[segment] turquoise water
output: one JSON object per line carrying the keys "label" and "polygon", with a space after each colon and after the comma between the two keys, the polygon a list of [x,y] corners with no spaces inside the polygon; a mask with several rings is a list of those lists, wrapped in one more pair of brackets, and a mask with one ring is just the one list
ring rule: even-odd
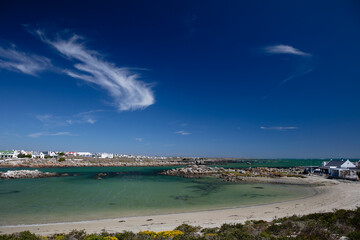
{"label": "turquoise water", "polygon": [[[315,191],[311,188],[302,186],[266,184],[226,183],[214,178],[190,179],[170,176],[158,175],[157,172],[170,168],[162,167],[83,167],[81,168],[67,168],[39,169],[43,171],[64,172],[79,175],[77,176],[31,179],[0,180],[0,225],[59,222],[86,220],[132,216],[157,214],[227,208],[270,203],[295,199],[313,195]],[[109,176],[98,181],[95,177],[96,173],[107,172]],[[1,172],[7,169],[0,169]]]}

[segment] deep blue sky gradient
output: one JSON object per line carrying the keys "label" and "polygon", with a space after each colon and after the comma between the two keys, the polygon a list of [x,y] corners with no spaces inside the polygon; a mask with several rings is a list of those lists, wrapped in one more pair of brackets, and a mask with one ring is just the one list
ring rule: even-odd
{"label": "deep blue sky gradient", "polygon": [[[323,157],[360,157],[360,3],[356,1],[144,1],[0,1],[0,46],[5,48],[11,42],[20,50],[51,59],[54,68],[40,72],[35,76],[0,68],[0,148],[5,149],[64,150],[157,155],[213,156],[218,157],[289,157],[300,158]],[[119,111],[112,104],[113,99],[101,88],[59,73],[60,69],[67,69],[72,63],[58,55],[53,49],[30,32],[35,29],[40,29],[54,35],[60,32],[74,33],[83,36],[87,48],[99,52],[105,60],[119,67],[128,67],[140,75],[142,81],[151,84],[156,102],[143,110]],[[289,54],[269,54],[264,52],[265,47],[281,44],[291,46],[312,56],[306,57]],[[97,121],[93,124],[82,121],[78,115],[92,110],[87,116]],[[51,115],[51,122],[40,121],[38,116]],[[72,124],[62,124],[70,118],[80,122]],[[281,81],[291,76],[295,76],[280,86]],[[295,127],[280,130],[275,127]],[[189,135],[177,134],[181,130]],[[42,133],[34,138],[33,133]]]}

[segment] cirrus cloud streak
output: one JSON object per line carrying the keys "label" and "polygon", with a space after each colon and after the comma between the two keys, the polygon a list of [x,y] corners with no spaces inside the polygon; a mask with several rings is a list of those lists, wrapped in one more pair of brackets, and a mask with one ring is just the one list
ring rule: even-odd
{"label": "cirrus cloud streak", "polygon": [[260,129],[267,130],[275,130],[280,131],[289,130],[293,130],[298,129],[298,127],[290,126],[283,126],[267,127],[261,126]]}
{"label": "cirrus cloud streak", "polygon": [[101,54],[93,50],[87,49],[83,42],[83,38],[75,34],[68,38],[63,38],[59,36],[53,40],[47,37],[44,32],[38,30],[34,32],[40,37],[40,39],[44,42],[55,48],[62,56],[69,60],[74,62],[73,69],[68,69],[64,70],[64,73],[73,78],[80,79],[86,82],[99,86],[103,89],[105,89],[114,100],[114,104],[119,111],[143,109],[155,103],[154,95],[149,85],[139,80],[139,76],[132,72],[130,72],[128,68],[121,68],[112,63],[106,61],[102,58]]}
{"label": "cirrus cloud streak", "polygon": [[36,74],[45,70],[51,66],[50,60],[48,58],[41,56],[24,52],[17,48],[16,45],[11,43],[8,47],[0,47],[0,67],[9,71],[19,72],[31,75],[36,76]]}
{"label": "cirrus cloud streak", "polygon": [[78,135],[73,134],[70,132],[58,132],[54,133],[46,132],[36,132],[38,133],[33,133],[28,135],[29,137],[36,138],[44,136],[76,136]]}
{"label": "cirrus cloud streak", "polygon": [[268,46],[263,49],[265,53],[272,54],[288,54],[302,56],[311,56],[311,54],[304,52],[291,46],[282,44],[278,44],[280,45],[276,45]]}

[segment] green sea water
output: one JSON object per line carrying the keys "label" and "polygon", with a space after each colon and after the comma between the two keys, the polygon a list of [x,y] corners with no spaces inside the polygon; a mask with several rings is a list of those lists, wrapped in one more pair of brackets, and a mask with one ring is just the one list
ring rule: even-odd
{"label": "green sea water", "polygon": [[[315,191],[309,187],[293,185],[234,183],[227,183],[215,178],[190,179],[156,174],[169,167],[82,167],[80,168],[66,168],[38,169],[44,171],[78,174],[78,176],[59,177],[35,179],[0,180],[0,225],[43,223],[87,220],[168,213],[196,211],[237,207],[264,204],[301,198],[313,195]],[[107,172],[108,176],[99,181],[95,178],[97,173]],[[0,169],[2,172],[8,169]]]}

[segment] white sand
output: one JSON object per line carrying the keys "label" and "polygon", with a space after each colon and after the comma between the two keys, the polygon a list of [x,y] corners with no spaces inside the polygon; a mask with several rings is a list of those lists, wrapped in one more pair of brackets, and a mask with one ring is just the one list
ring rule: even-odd
{"label": "white sand", "polygon": [[55,233],[66,233],[74,229],[80,230],[83,229],[89,233],[99,232],[103,229],[109,232],[121,232],[125,230],[136,232],[146,230],[160,231],[167,230],[171,230],[183,223],[205,227],[216,227],[226,223],[242,223],[248,220],[264,220],[269,221],[277,217],[282,217],[294,215],[301,215],[319,212],[327,212],[336,209],[353,209],[360,205],[360,186],[359,182],[347,182],[325,179],[315,176],[304,179],[282,179],[281,182],[299,182],[309,184],[321,184],[315,187],[317,194],[311,197],[290,201],[265,205],[228,209],[197,212],[133,217],[100,220],[49,224],[5,226],[0,226],[1,233],[13,233],[28,230],[36,234],[47,235]]}

